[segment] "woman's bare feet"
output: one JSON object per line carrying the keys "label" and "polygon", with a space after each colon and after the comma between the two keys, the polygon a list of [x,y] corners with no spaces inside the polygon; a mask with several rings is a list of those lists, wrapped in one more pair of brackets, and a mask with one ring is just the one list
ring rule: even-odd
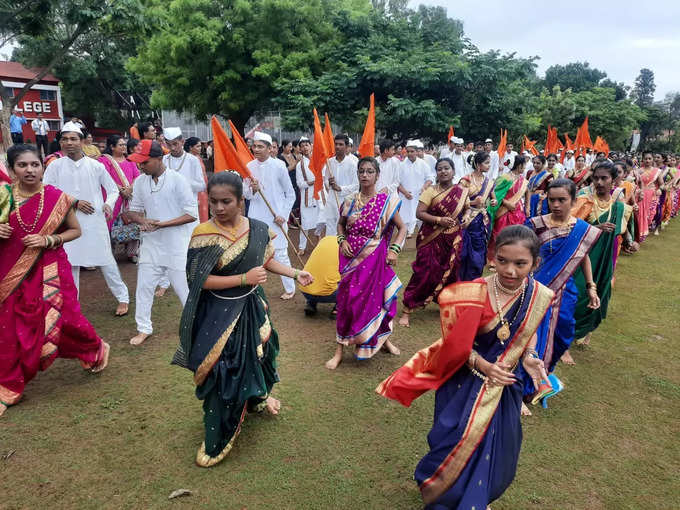
{"label": "woman's bare feet", "polygon": [[561,360],[564,364],[572,366],[576,365],[575,361],[568,350],[561,356],[560,360]]}
{"label": "woman's bare feet", "polygon": [[400,355],[400,350],[393,344],[392,344],[390,340],[387,340],[383,346],[389,353],[396,356]]}
{"label": "woman's bare feet", "polygon": [[336,349],[334,356],[330,360],[326,362],[325,367],[330,370],[335,370],[342,360],[343,350],[343,346],[339,344]]}
{"label": "woman's bare feet", "polygon": [[274,415],[278,415],[280,411],[281,406],[280,401],[270,396],[266,398],[266,409],[270,414]]}
{"label": "woman's bare feet", "polygon": [[130,339],[130,344],[135,346],[140,345],[151,336],[151,334],[141,333],[141,332],[137,334],[137,335]]}
{"label": "woman's bare feet", "polygon": [[524,416],[532,416],[532,414],[527,405],[523,402],[522,401],[521,411],[521,415]]}
{"label": "woman's bare feet", "polygon": [[7,406],[1,403],[0,404],[0,417],[2,416],[7,409]]}
{"label": "woman's bare feet", "polygon": [[91,370],[92,373],[98,373],[104,370],[107,366],[109,361],[110,347],[109,343],[103,342],[104,348],[103,353],[101,359]]}
{"label": "woman's bare feet", "polygon": [[398,322],[399,325],[405,327],[410,327],[410,312],[403,311],[401,316]]}
{"label": "woman's bare feet", "polygon": [[155,292],[155,297],[163,297],[168,289],[163,287],[158,287]]}
{"label": "woman's bare feet", "polygon": [[119,303],[115,312],[115,316],[117,317],[121,317],[127,315],[129,310],[129,307],[128,303],[124,303],[122,302],[120,303]]}

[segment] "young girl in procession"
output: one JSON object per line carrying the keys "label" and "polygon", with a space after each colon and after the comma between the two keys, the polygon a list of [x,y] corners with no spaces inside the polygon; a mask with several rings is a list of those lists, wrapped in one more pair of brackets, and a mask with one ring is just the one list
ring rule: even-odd
{"label": "young girl in procession", "polygon": [[74,212],[75,200],[50,185],[42,186],[43,169],[37,147],[21,144],[10,147],[7,153],[9,168],[15,184],[0,187],[0,416],[11,405],[18,403],[22,397],[26,383],[33,379],[39,370],[46,370],[57,357],[78,359],[82,367],[95,373],[103,370],[108,364],[110,346],[99,337],[81,312],[69,262],[62,245],[80,236],[80,227]]}
{"label": "young girl in procession", "polygon": [[497,202],[495,206],[490,205],[487,209],[492,227],[492,231],[488,247],[488,258],[490,265],[495,257],[495,241],[500,232],[506,227],[511,225],[524,224],[526,220],[523,201],[525,197],[528,183],[524,176],[524,172],[526,164],[526,157],[517,155],[515,158],[510,172],[502,174],[496,180],[494,192]]}
{"label": "young girl in procession", "polygon": [[490,170],[491,160],[489,152],[481,151],[475,154],[472,162],[473,172],[460,179],[459,185],[467,189],[469,208],[464,219],[463,243],[460,258],[459,281],[471,281],[481,276],[487,259],[487,248],[490,232],[490,221],[487,209],[487,200],[491,196],[490,203],[494,208],[498,203],[493,192],[494,182],[485,175]]}
{"label": "young girl in procession", "polygon": [[309,273],[292,269],[274,260],[273,234],[264,223],[240,215],[244,205],[242,180],[235,172],[226,171],[215,174],[210,180],[207,188],[213,219],[194,228],[188,252],[187,269],[190,291],[180,322],[180,344],[172,362],[193,371],[197,397],[203,401],[205,438],[197,454],[196,465],[208,468],[223,460],[232,448],[246,413],[266,410],[277,415],[281,405],[271,394],[273,386],[279,380],[275,363],[279,349],[278,336],[271,324],[267,300],[261,286],[267,279],[267,271],[294,278],[304,286],[314,281]]}
{"label": "young girl in procession", "polygon": [[403,295],[403,309],[399,324],[409,328],[409,316],[414,309],[424,307],[432,301],[436,301],[439,294],[444,287],[456,281],[458,270],[462,239],[460,220],[465,213],[468,193],[468,188],[453,184],[455,173],[453,161],[447,157],[437,160],[435,167],[437,184],[424,190],[419,199],[416,215],[422,223],[416,242],[417,254],[412,266],[413,273]]}
{"label": "young girl in procession", "polygon": [[546,159],[543,155],[538,155],[533,158],[532,163],[534,169],[529,179],[525,201],[526,215],[529,218],[539,215],[548,214],[549,210],[545,191],[549,183],[553,178],[553,174],[545,169]]}
{"label": "young girl in procession", "polygon": [[579,290],[579,294],[574,313],[576,323],[575,328],[575,337],[580,339],[579,343],[588,344],[592,333],[606,316],[612,289],[612,281],[618,253],[619,236],[626,232],[628,222],[632,213],[632,208],[612,197],[612,184],[617,175],[617,170],[613,163],[605,160],[594,164],[591,187],[585,188],[578,193],[577,202],[571,213],[595,226],[603,232],[589,253],[594,284],[601,303],[599,308],[589,308],[590,300],[586,286],[587,282],[582,272],[576,274],[575,282]]}
{"label": "young girl in procession", "polygon": [[658,225],[654,224],[661,193],[660,189],[663,184],[660,170],[653,166],[654,162],[654,158],[651,152],[645,152],[643,155],[643,165],[640,170],[640,177],[643,194],[641,208],[641,217],[646,220],[640,233],[640,240],[643,241],[652,232],[658,236]]}
{"label": "young girl in procession", "polygon": [[[398,212],[401,202],[395,194],[378,193],[375,188],[380,170],[377,160],[371,157],[364,157],[358,161],[358,177],[360,189],[346,198],[340,208],[340,219],[337,226],[340,255],[340,271],[341,279],[337,290],[336,353],[325,365],[328,369],[336,369],[342,360],[344,345],[355,345],[355,358],[362,360],[370,358],[383,347],[396,356],[401,352],[390,342],[389,337],[393,329],[393,320],[397,310],[397,295],[402,285],[391,266],[395,265],[406,236],[407,229]],[[395,226],[398,231],[394,242],[390,244]]]}
{"label": "young girl in procession", "polygon": [[522,439],[520,416],[523,388],[518,372],[520,364],[537,386],[548,376],[536,351],[536,331],[552,300],[553,292],[532,278],[530,274],[538,265],[540,244],[535,234],[526,226],[516,225],[505,228],[497,237],[495,260],[497,272],[489,277],[452,284],[442,291],[439,298],[442,338],[414,355],[408,362],[380,384],[375,391],[406,406],[428,390],[436,390],[433,426],[428,436],[430,450],[418,464],[414,474],[427,509],[462,508],[486,509],[489,503],[499,498],[510,485],[515,475]]}

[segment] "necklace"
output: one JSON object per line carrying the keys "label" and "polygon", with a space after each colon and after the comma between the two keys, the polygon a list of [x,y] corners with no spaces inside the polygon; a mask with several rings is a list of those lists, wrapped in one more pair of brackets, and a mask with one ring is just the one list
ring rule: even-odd
{"label": "necklace", "polygon": [[165,171],[159,176],[158,177],[158,181],[156,185],[156,188],[154,190],[154,181],[152,176],[149,180],[150,190],[151,193],[156,193],[161,191],[164,186],[166,176]]}
{"label": "necklace", "polygon": [[20,194],[18,185],[13,187],[13,192],[16,211],[16,215],[18,222],[23,230],[28,234],[34,231],[42,214],[44,206],[44,187],[41,185],[39,192],[40,196],[38,207],[35,218],[32,225],[29,228],[23,220],[20,213],[19,200],[20,197],[25,198],[31,198]]}
{"label": "necklace", "polygon": [[186,157],[188,153],[184,152],[181,158],[181,160],[178,167],[176,168],[172,168],[170,164],[171,159],[176,157],[171,155],[169,156],[167,160],[168,168],[172,170],[179,171],[182,167],[184,163]]}
{"label": "necklace", "polygon": [[[553,229],[558,228],[568,227],[570,231],[572,227],[571,220],[571,215],[569,215],[565,221],[560,223],[554,222],[552,214],[550,214],[547,219],[548,219],[549,228]],[[552,244],[554,236],[551,236],[548,242],[548,248],[550,253],[553,254],[553,244]]]}
{"label": "necklace", "polygon": [[231,235],[232,239],[237,237],[237,233],[240,229],[243,222],[243,216],[240,216],[239,221],[232,227],[228,227],[218,222],[213,217],[212,221],[218,228],[227,232]]}
{"label": "necklace", "polygon": [[525,298],[525,293],[527,286],[526,281],[522,285],[520,304],[514,316],[509,323],[502,315],[502,310],[498,293],[499,288],[504,293],[512,295],[513,297],[517,294],[517,290],[513,290],[503,287],[499,280],[498,276],[496,273],[493,278],[493,287],[499,321],[501,325],[497,331],[496,335],[502,345],[505,345],[505,341],[510,337],[510,327],[514,324],[521,309]]}
{"label": "necklace", "polygon": [[359,209],[363,209],[363,207],[367,205],[370,200],[376,196],[376,194],[369,196],[364,195],[363,192],[359,192],[359,194],[357,200],[357,204]]}

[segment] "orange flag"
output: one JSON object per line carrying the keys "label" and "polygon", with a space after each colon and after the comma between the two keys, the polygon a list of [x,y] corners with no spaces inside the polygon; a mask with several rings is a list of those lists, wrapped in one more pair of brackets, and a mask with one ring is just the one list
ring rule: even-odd
{"label": "orange flag", "polygon": [[368,115],[364,130],[358,150],[360,156],[365,157],[369,156],[374,158],[375,154],[374,152],[375,138],[375,117],[374,96],[373,92],[370,97],[370,103]]}
{"label": "orange flag", "polygon": [[452,125],[450,125],[450,129],[449,130],[447,140],[447,144],[451,139],[453,136],[454,138],[454,129]]}
{"label": "orange flag", "polygon": [[252,154],[245,141],[238,130],[232,122],[231,120],[228,120],[229,127],[230,127],[235,147],[239,155],[244,161],[248,162],[254,159]]}
{"label": "orange flag", "polygon": [[593,141],[592,143],[589,133],[588,118],[587,115],[581,127],[581,142],[578,148],[593,148]]}
{"label": "orange flag", "polygon": [[523,148],[524,146],[523,153],[525,149],[526,150],[530,151],[534,156],[539,154],[539,152],[535,147],[536,141],[530,141],[526,135],[524,135],[523,144]]}
{"label": "orange flag", "polygon": [[558,133],[556,128],[553,128],[553,138],[555,150],[556,153],[558,149],[564,149],[564,146],[559,138]]}
{"label": "orange flag", "polygon": [[603,150],[605,153],[607,158],[609,156],[610,150],[608,143],[603,139]]}
{"label": "orange flag", "polygon": [[334,147],[335,143],[331,125],[329,117],[327,113],[325,113],[325,124],[323,133],[326,144],[326,149],[327,157],[331,157],[335,155],[335,151]]}
{"label": "orange flag", "polygon": [[324,134],[322,130],[316,108],[314,108],[314,126],[313,149],[309,165],[309,167],[315,177],[314,188],[314,196],[317,200],[319,197],[319,192],[323,187],[323,170],[329,156],[328,155],[324,138]]}
{"label": "orange flag", "polygon": [[595,141],[593,145],[593,149],[596,153],[601,152],[605,152],[605,143],[603,139],[599,136],[597,136]]}
{"label": "orange flag", "polygon": [[563,163],[566,156],[566,152],[569,150],[573,150],[574,148],[573,144],[567,133],[565,133],[565,140],[566,146],[562,146],[564,147],[564,149],[561,156],[561,161],[559,162]]}
{"label": "orange flag", "polygon": [[251,175],[247,167],[247,163],[240,158],[234,146],[224,130],[214,115],[211,120],[211,125],[213,134],[214,152],[214,171],[217,172],[228,170],[234,170],[238,172],[242,178],[250,178]]}
{"label": "orange flag", "polygon": [[501,129],[501,133],[500,140],[497,150],[499,159],[499,162],[502,164],[504,156],[506,151],[507,143],[507,130],[505,130]]}

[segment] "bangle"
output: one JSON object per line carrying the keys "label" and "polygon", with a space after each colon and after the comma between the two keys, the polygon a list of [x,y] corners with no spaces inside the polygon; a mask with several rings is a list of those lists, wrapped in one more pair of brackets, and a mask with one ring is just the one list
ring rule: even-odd
{"label": "bangle", "polygon": [[539,358],[537,351],[533,349],[526,349],[526,350],[523,357],[526,358],[528,357]]}
{"label": "bangle", "polygon": [[586,283],[586,289],[592,289],[590,288],[597,290],[597,284],[594,282],[590,282]]}
{"label": "bangle", "polygon": [[63,245],[64,242],[62,236],[60,234],[56,234],[55,236],[57,239],[57,245],[59,246]]}
{"label": "bangle", "polygon": [[241,287],[245,287],[246,285],[246,273],[242,273],[241,276],[240,281],[240,285]]}
{"label": "bangle", "polygon": [[338,244],[341,244],[346,240],[346,236],[342,235],[339,235],[338,234],[337,239]]}
{"label": "bangle", "polygon": [[473,349],[470,354],[467,363],[469,368],[471,369],[475,369],[476,362],[478,355],[478,353]]}
{"label": "bangle", "polygon": [[300,271],[301,270],[295,269],[293,278],[296,282],[298,279],[298,277],[300,273]]}
{"label": "bangle", "polygon": [[401,251],[401,247],[397,244],[395,243],[390,245],[389,250],[394,252],[394,253],[398,255]]}

